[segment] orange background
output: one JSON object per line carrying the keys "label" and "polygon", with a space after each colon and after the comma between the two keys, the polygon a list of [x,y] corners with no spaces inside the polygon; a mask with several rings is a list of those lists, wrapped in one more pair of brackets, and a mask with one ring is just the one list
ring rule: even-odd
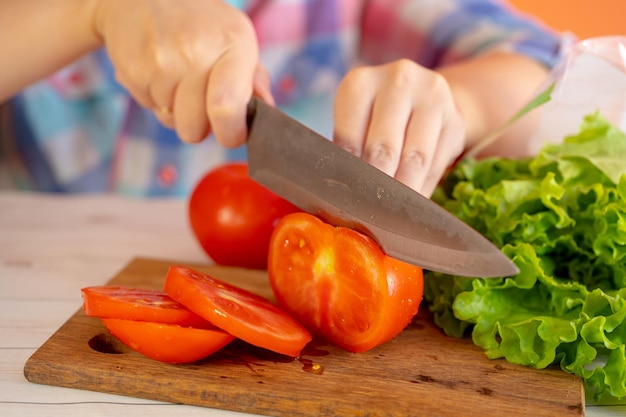
{"label": "orange background", "polygon": [[510,4],[520,11],[532,14],[550,26],[560,31],[568,31],[574,33],[579,39],[609,35],[626,35],[626,0],[509,0]]}

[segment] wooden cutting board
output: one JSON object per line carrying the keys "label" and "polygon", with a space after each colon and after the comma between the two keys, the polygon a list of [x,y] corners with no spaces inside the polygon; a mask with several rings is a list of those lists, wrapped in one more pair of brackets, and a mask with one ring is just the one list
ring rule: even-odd
{"label": "wooden cutting board", "polygon": [[[395,339],[366,353],[352,354],[319,341],[313,341],[305,349],[300,359],[294,360],[236,341],[207,359],[190,365],[168,365],[151,360],[131,351],[109,335],[98,319],[86,317],[81,308],[31,356],[25,365],[24,374],[29,381],[44,384],[272,416],[471,416],[584,416],[583,384],[579,378],[557,369],[537,370],[510,364],[503,360],[490,360],[468,339],[461,340],[446,336],[432,322],[424,305],[413,323]],[[136,258],[111,280],[111,284],[161,289],[167,269],[173,262]],[[233,283],[272,299],[265,272],[214,266],[187,265]]]}

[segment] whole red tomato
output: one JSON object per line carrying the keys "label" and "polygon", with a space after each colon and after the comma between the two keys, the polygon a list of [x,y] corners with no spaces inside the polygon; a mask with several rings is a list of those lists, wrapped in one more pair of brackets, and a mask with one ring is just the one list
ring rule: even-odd
{"label": "whole red tomato", "polygon": [[257,269],[266,269],[270,239],[275,226],[284,215],[298,211],[298,208],[248,177],[247,164],[240,162],[231,162],[216,168],[205,175],[196,186],[191,195],[189,202],[189,217],[191,227],[202,248],[216,264]]}

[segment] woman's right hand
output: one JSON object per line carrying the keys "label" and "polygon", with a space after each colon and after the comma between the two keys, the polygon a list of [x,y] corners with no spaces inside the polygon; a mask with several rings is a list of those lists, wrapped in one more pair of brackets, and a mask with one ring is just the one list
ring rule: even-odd
{"label": "woman's right hand", "polygon": [[118,80],[142,106],[152,109],[163,124],[176,130],[180,138],[186,142],[198,142],[212,132],[220,144],[227,147],[236,147],[246,142],[245,114],[248,101],[254,93],[267,102],[273,103],[270,91],[269,76],[259,61],[257,40],[252,23],[244,13],[220,0],[99,0],[95,10],[95,29],[109,53]]}

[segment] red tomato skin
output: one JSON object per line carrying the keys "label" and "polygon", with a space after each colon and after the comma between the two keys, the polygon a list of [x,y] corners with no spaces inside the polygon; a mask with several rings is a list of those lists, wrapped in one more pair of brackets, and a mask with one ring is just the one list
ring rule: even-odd
{"label": "red tomato skin", "polygon": [[224,331],[246,342],[287,356],[296,357],[312,338],[309,332],[291,316],[265,298],[244,289],[225,282],[211,276],[189,268],[178,266],[171,266],[165,279],[164,290],[174,299],[185,305],[191,310]]}
{"label": "red tomato skin", "polygon": [[233,336],[217,328],[209,329],[200,329],[169,324],[106,318],[101,320],[110,333],[131,349],[149,358],[162,362],[172,364],[181,364],[194,362],[204,358],[216,352],[234,340]]}
{"label": "red tomato skin", "polygon": [[286,214],[299,211],[297,207],[251,179],[248,175],[247,163],[233,162],[218,167],[206,174],[195,187],[189,199],[188,212],[190,225],[194,235],[207,255],[217,264],[255,269],[266,269],[270,238],[276,224]]}
{"label": "red tomato skin", "polygon": [[400,261],[385,255],[379,245],[370,238],[351,229],[332,226],[307,213],[296,213],[285,216],[277,226],[271,240],[268,268],[270,283],[278,304],[302,323],[313,333],[350,352],[365,352],[393,338],[407,326],[418,311],[423,293],[423,272],[421,268]]}
{"label": "red tomato skin", "polygon": [[185,327],[205,328],[212,326],[206,320],[194,313],[162,291],[124,286],[101,285],[82,288],[81,292],[83,299],[83,309],[86,315],[91,317],[124,319],[128,320],[145,321],[179,325]]}

